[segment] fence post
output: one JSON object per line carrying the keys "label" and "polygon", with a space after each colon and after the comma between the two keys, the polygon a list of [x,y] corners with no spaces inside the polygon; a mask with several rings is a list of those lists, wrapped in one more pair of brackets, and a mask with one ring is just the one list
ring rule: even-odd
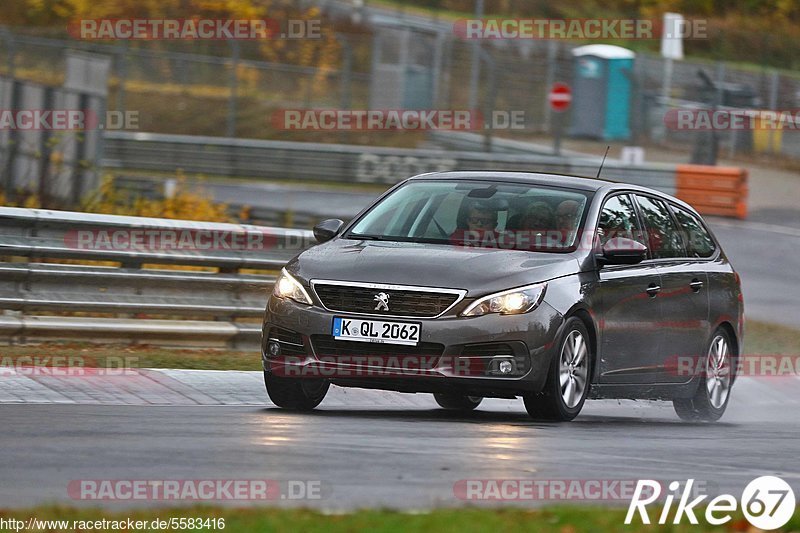
{"label": "fence post", "polygon": [[634,62],[633,70],[630,74],[632,87],[631,96],[631,118],[630,120],[632,132],[632,140],[636,143],[641,143],[647,132],[645,119],[646,111],[644,93],[644,88],[642,70],[643,61],[641,59]]}
{"label": "fence post", "polygon": [[[51,150],[50,141],[52,137],[52,130],[45,128],[40,132],[39,139],[40,173],[39,178],[39,195],[41,207],[45,209],[50,208],[50,170]],[[48,110],[53,109],[54,95],[54,90],[51,86],[44,89],[43,109]]]}
{"label": "fence post", "polygon": [[[545,83],[544,90],[546,95],[555,81],[555,73],[558,50],[558,42],[555,40],[548,40],[546,43],[546,64]],[[548,98],[543,98],[544,122],[544,127],[543,131],[547,132],[551,132],[552,113]]]}
{"label": "fence post", "polygon": [[342,44],[343,58],[343,63],[340,72],[340,104],[342,109],[350,109],[351,105],[351,80],[353,57],[352,47],[349,42],[347,36],[337,33],[335,38]]}
{"label": "fence post", "polygon": [[8,72],[8,77],[13,78],[14,77],[15,65],[15,49],[16,47],[13,35],[9,29],[4,26],[0,26],[0,34],[6,43],[7,51],[7,55],[6,59]]}
{"label": "fence post", "polygon": [[229,97],[228,110],[226,133],[227,137],[236,137],[236,131],[237,98],[238,86],[238,67],[240,56],[240,50],[238,41],[231,39],[229,43],[231,47],[231,69],[229,81],[230,93]]}
{"label": "fence post", "polygon": [[[475,110],[478,105],[479,79],[480,75],[480,61],[481,39],[476,39],[472,41],[471,60],[470,81],[469,90],[469,98],[468,109]],[[484,0],[475,0],[475,11],[474,16],[476,20],[482,19],[484,10]]]}
{"label": "fence post", "polygon": [[431,98],[433,108],[438,107],[440,100],[441,81],[443,64],[444,42],[445,36],[443,32],[437,30],[435,39],[433,63],[432,68],[433,76],[432,99]]}
{"label": "fence post", "polygon": [[[769,101],[768,106],[770,110],[778,110],[779,73],[773,68],[770,72]],[[781,142],[776,142],[777,131],[773,129],[769,133],[768,153],[775,153],[780,150]]]}
{"label": "fence post", "polygon": [[[10,128],[8,135],[8,145],[6,149],[6,156],[4,172],[4,188],[8,198],[12,198],[15,194],[14,187],[14,178],[13,173],[15,169],[15,164],[18,148],[18,141],[19,135],[16,128]],[[18,109],[20,104],[22,89],[22,82],[13,78],[10,84],[11,88],[10,109]]]}
{"label": "fence post", "polygon": [[128,42],[124,41],[123,45],[118,48],[117,63],[116,61],[118,83],[116,99],[116,107],[118,111],[125,111],[125,85],[127,76],[128,50]]}
{"label": "fence post", "polygon": [[487,74],[489,86],[488,96],[483,106],[484,124],[482,125],[484,129],[484,152],[492,152],[492,128],[494,127],[493,112],[496,102],[497,92],[496,73],[496,65],[490,54],[482,49],[481,52],[481,60],[486,62],[487,66]]}
{"label": "fence post", "polygon": [[[87,136],[89,133],[88,129],[76,132],[75,159],[73,163],[71,199],[72,204],[76,206],[80,203],[81,193],[85,185],[84,175],[87,165]],[[80,92],[78,108],[84,111],[89,109],[89,99],[88,94]]]}
{"label": "fence post", "polygon": [[780,80],[779,77],[779,73],[773,68],[770,72],[769,102],[768,105],[770,110],[778,110],[778,100],[779,84]]}
{"label": "fence post", "polygon": [[[715,80],[714,82],[716,86],[715,101],[715,111],[720,107],[725,106],[725,96],[724,85],[726,74],[727,64],[723,61],[718,61],[716,65]],[[736,153],[736,146],[738,142],[738,133],[737,129],[733,128],[730,131],[728,152],[729,150],[729,157],[733,158]],[[716,136],[717,135],[716,131],[712,130],[712,135]]]}
{"label": "fence post", "polygon": [[724,89],[723,85],[725,80],[726,74],[726,64],[723,60],[716,63],[715,81],[716,87],[716,101],[717,105],[724,105]]}

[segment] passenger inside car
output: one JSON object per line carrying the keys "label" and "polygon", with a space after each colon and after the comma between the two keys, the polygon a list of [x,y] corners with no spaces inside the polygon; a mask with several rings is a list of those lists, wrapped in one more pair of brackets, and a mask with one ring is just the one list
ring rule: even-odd
{"label": "passenger inside car", "polygon": [[522,220],[521,229],[527,231],[545,233],[555,228],[555,217],[552,209],[545,201],[536,201],[531,204],[526,211]]}

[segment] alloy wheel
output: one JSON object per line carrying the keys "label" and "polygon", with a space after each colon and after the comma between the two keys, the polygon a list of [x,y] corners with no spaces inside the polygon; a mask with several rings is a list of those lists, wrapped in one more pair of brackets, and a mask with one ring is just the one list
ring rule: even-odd
{"label": "alloy wheel", "polygon": [[588,347],[584,337],[580,331],[573,330],[568,335],[563,343],[560,358],[560,368],[559,377],[562,399],[567,407],[574,408],[580,401],[587,385],[588,367]]}
{"label": "alloy wheel", "polygon": [[710,404],[717,410],[724,405],[728,397],[731,381],[730,353],[727,341],[724,336],[719,335],[714,338],[709,348],[706,364],[706,387]]}

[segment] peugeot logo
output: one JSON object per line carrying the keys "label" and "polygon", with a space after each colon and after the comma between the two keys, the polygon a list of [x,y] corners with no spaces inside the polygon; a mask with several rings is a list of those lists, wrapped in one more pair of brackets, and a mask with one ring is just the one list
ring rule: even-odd
{"label": "peugeot logo", "polygon": [[374,296],[374,301],[378,302],[374,310],[379,311],[389,311],[388,301],[390,296],[384,292],[380,292]]}

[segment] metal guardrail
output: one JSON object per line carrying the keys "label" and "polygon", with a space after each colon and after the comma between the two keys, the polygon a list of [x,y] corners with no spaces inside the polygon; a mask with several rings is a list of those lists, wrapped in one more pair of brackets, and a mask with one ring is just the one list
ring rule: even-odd
{"label": "metal guardrail", "polygon": [[[338,218],[349,220],[349,216],[338,213],[331,213],[310,207],[299,210],[292,205],[284,205],[276,207],[227,202],[227,210],[231,219],[239,220],[241,223],[262,226],[309,229],[326,218]],[[143,198],[153,200],[162,200],[168,195],[168,191],[176,181],[170,178],[166,179],[153,177],[126,175],[118,175],[113,177],[113,186],[115,190],[130,198]]]}
{"label": "metal guardrail", "polygon": [[[425,172],[453,170],[514,170],[569,174],[592,177],[597,173],[598,163],[593,159],[539,155],[535,154],[407,149],[365,146],[237,139],[213,137],[108,131],[105,137],[105,159],[102,166],[113,168],[173,172],[177,169],[210,175],[299,180],[321,180],[355,183],[379,183],[394,184],[409,176]],[[603,170],[603,178],[652,187],[671,194],[675,194],[675,166],[667,164],[627,165],[608,161]]]}
{"label": "metal guardrail", "polygon": [[22,342],[49,339],[97,339],[177,345],[252,347],[260,341],[260,319],[277,270],[299,251],[311,245],[313,236],[309,231],[257,226],[0,207],[0,270],[0,325],[5,342]]}

